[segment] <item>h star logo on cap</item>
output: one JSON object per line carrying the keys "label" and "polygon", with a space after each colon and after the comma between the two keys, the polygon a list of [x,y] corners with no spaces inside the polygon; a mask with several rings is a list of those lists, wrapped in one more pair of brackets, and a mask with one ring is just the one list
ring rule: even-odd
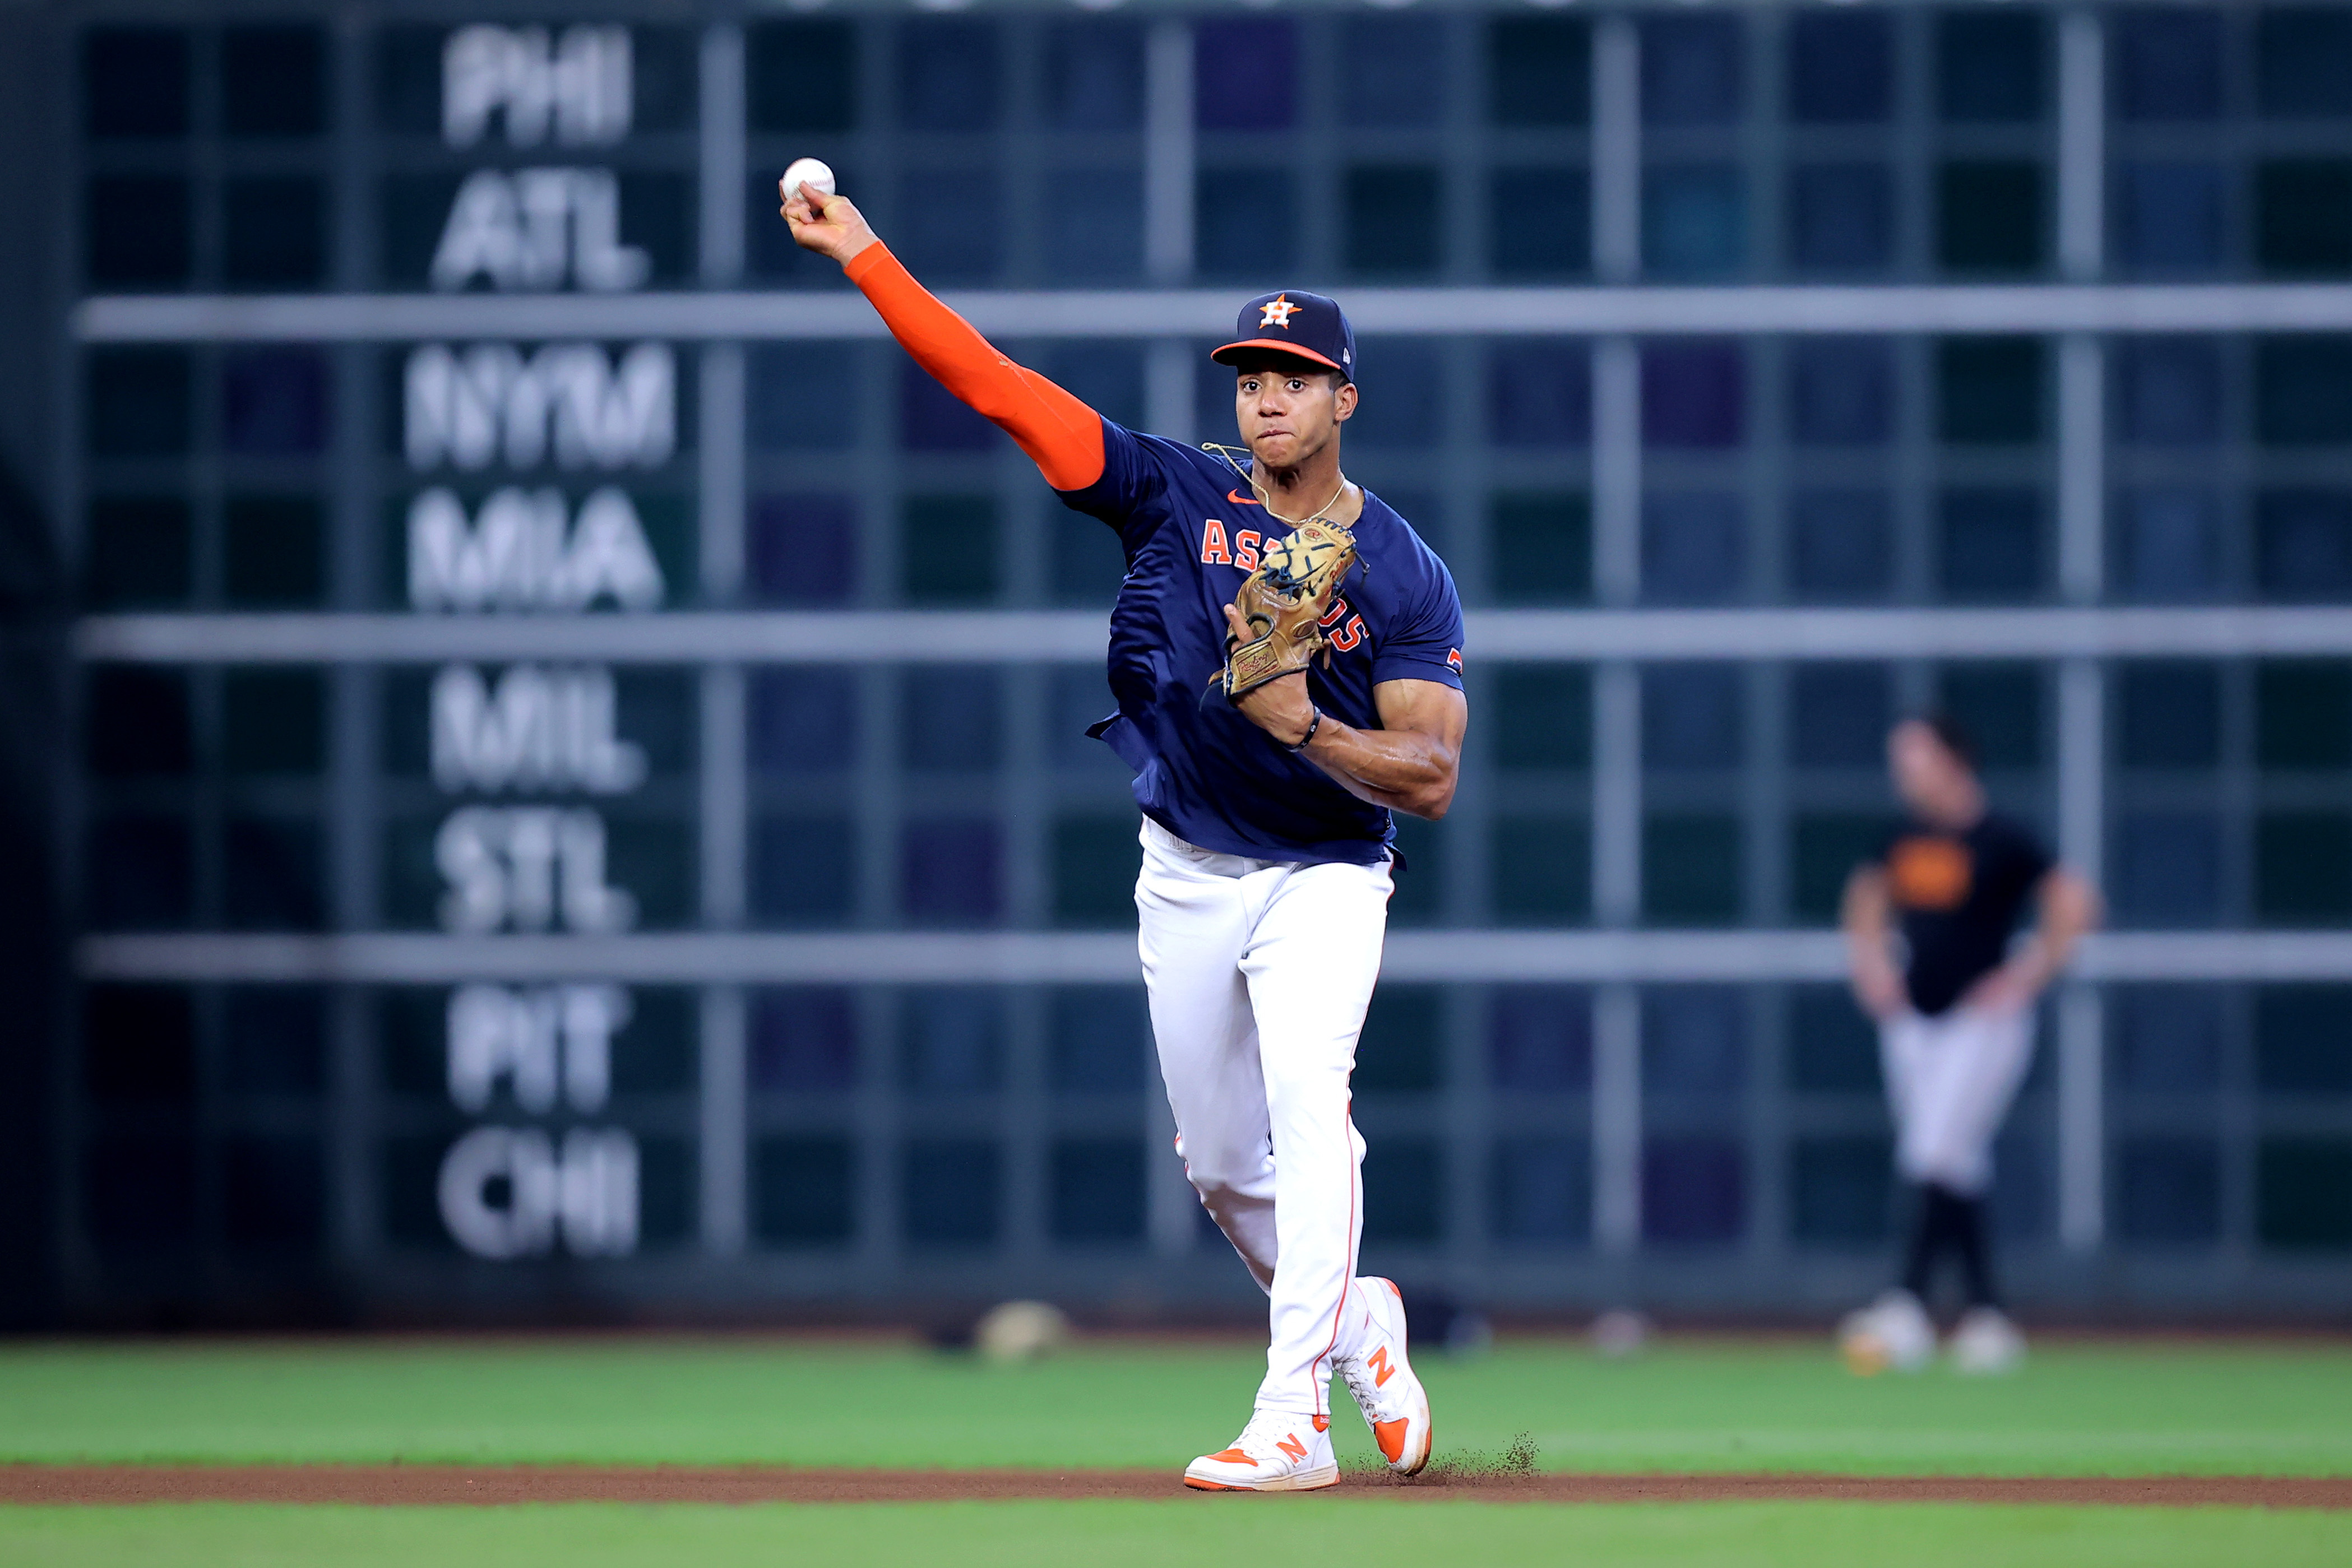
{"label": "h star logo on cap", "polygon": [[1286,329],[1290,317],[1301,308],[1286,300],[1286,297],[1279,297],[1262,307],[1261,327],[1277,327]]}

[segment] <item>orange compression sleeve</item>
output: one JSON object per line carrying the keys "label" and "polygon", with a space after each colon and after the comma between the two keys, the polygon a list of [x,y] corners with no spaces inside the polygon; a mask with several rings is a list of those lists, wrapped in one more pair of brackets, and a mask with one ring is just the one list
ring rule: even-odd
{"label": "orange compression sleeve", "polygon": [[1042,376],[1011,362],[960,316],[923,287],[879,241],[856,256],[845,268],[912,359],[959,399],[1004,430],[1038,467],[1048,484],[1058,490],[1076,490],[1096,483],[1105,469],[1101,417],[1081,401]]}

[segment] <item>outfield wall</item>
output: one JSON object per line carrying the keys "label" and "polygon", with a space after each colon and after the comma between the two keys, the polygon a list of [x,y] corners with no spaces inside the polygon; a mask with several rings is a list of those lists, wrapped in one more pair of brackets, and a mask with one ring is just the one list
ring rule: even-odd
{"label": "outfield wall", "polygon": [[1204,440],[1231,418],[1206,349],[1247,293],[1287,284],[1338,293],[1361,333],[1364,398],[1348,463],[1446,556],[1468,604],[1472,740],[1454,814],[1406,825],[1390,963],[1359,1061],[1370,1258],[1402,1279],[1500,1307],[1822,1313],[1875,1288],[1894,1223],[1873,1042],[1838,987],[1837,888],[1889,815],[1878,741],[1893,716],[1939,705],[1979,736],[1992,792],[2105,889],[2114,925],[2043,1011],[2039,1059],[2000,1154],[1996,1207],[2021,1300],[2074,1314],[2315,1314],[2352,1283],[2352,6],[1881,5],[1571,6],[596,8],[59,5],[0,19],[30,88],[0,122],[27,209],[69,214],[0,250],[28,306],[0,436],[71,588],[70,675],[19,661],[34,723],[16,727],[28,862],[56,862],[31,935],[74,956],[52,1026],[31,965],[20,1056],[42,1313],[71,1320],[779,1312],[1038,1293],[1146,1314],[1249,1301],[1172,1159],[1132,964],[1133,812],[1118,760],[1077,732],[1109,706],[1098,664],[1116,541],[1056,505],[1013,448],[910,367],[832,270],[790,248],[766,193],[791,156],[823,155],[898,251],[1004,346],[1124,423]]}

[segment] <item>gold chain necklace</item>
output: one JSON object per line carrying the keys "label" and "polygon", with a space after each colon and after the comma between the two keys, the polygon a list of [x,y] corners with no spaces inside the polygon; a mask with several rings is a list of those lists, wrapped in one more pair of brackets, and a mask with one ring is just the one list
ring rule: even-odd
{"label": "gold chain necklace", "polygon": [[1295,530],[1310,522],[1327,521],[1327,515],[1345,496],[1349,485],[1342,472],[1339,486],[1324,507],[1318,509],[1305,520],[1295,520],[1285,517],[1274,509],[1270,492],[1252,475],[1252,485],[1261,497],[1261,504],[1270,516]]}
{"label": "gold chain necklace", "polygon": [[[1214,455],[1247,482],[1260,499],[1260,504],[1270,517],[1295,530],[1309,522],[1324,521],[1327,515],[1346,495],[1349,483],[1342,471],[1338,487],[1322,507],[1318,509],[1303,521],[1287,518],[1275,509],[1269,490],[1258,477],[1255,460],[1245,468],[1236,456],[1236,449],[1214,443],[1202,443],[1202,449]],[[1335,528],[1346,526],[1334,523]]]}

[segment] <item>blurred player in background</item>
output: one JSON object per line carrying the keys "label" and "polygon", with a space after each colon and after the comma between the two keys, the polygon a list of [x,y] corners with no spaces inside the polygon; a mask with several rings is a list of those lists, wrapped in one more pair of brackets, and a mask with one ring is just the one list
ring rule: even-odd
{"label": "blurred player in background", "polygon": [[[2001,1309],[1992,1272],[1987,1210],[1993,1140],[2031,1062],[2035,1003],[2099,912],[2095,891],[2052,859],[2027,828],[1989,808],[1968,737],[1947,717],[1907,719],[1890,733],[1887,754],[1895,788],[1911,820],[1849,878],[1843,904],[1853,991],[1880,1029],[1882,1068],[1896,1132],[1895,1164],[1912,1201],[1912,1227],[1900,1284],[1847,1319],[1840,1337],[1847,1364],[1859,1373],[1921,1368],[1933,1357],[1937,1334],[1925,1303],[1938,1263],[1948,1254],[1959,1266],[1967,1307],[1950,1343],[1955,1367],[1967,1372],[2002,1372],[2021,1358],[2024,1340]],[[2011,951],[2011,937],[2029,902],[2039,911],[2034,935]],[[1906,965],[1898,969],[1893,941],[1898,925]]]}
{"label": "blurred player in background", "polygon": [[1429,1402],[1407,1359],[1405,1314],[1392,1283],[1355,1274],[1362,1217],[1361,1139],[1350,1121],[1349,1082],[1358,1036],[1379,968],[1391,880],[1391,809],[1434,820],[1450,806],[1465,723],[1460,606],[1448,570],[1396,513],[1339,470],[1339,432],[1359,401],[1352,331],[1334,301],[1295,290],[1252,300],[1216,361],[1235,370],[1236,419],[1249,453],[1208,452],[1127,431],[999,352],[908,274],[848,200],[806,184],[784,191],[783,214],[798,245],[838,260],[919,365],[1012,436],[1065,501],[1118,531],[1128,569],[1109,624],[1110,683],[1118,711],[1092,728],[1130,765],[1140,810],[1139,946],[1157,1047],[1190,1182],[1270,1300],[1270,1349],[1252,1416],[1233,1445],[1192,1461],[1185,1483],[1202,1490],[1304,1490],[1335,1484],[1328,1388],[1335,1370],[1348,1382],[1391,1469],[1411,1475],[1426,1464],[1432,1437]]}

